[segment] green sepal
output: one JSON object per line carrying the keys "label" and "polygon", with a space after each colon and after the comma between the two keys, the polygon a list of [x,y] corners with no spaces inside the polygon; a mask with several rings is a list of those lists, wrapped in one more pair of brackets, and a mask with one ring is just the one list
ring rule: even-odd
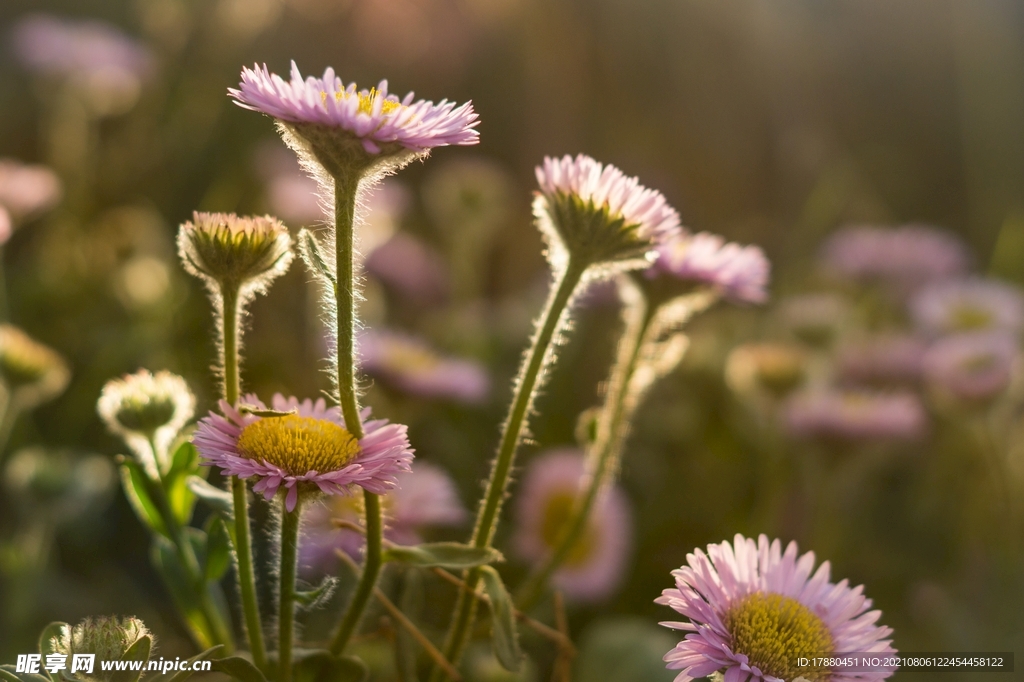
{"label": "green sepal", "polygon": [[498,572],[492,566],[485,566],[480,569],[485,591],[489,597],[492,626],[492,643],[495,656],[501,665],[510,672],[519,672],[523,655],[520,649],[512,601]]}
{"label": "green sepal", "polygon": [[[139,670],[121,670],[113,672],[110,678],[110,682],[137,682],[141,675],[150,656],[152,644],[152,638],[147,635],[138,640],[124,653],[120,659],[122,661],[142,661],[143,663]],[[98,661],[95,665],[99,665]]]}
{"label": "green sepal", "polygon": [[242,682],[267,682],[266,678],[260,670],[248,659],[237,656],[211,660],[211,670],[223,673]]}
{"label": "green sepal", "polygon": [[504,560],[502,554],[493,548],[480,548],[456,542],[438,542],[409,546],[394,546],[384,551],[384,560],[397,562],[422,567],[439,567],[456,570],[468,569]]}
{"label": "green sepal", "polygon": [[119,468],[121,476],[122,486],[129,502],[139,519],[149,528],[164,537],[168,537],[166,526],[158,507],[153,501],[149,492],[150,480],[136,461],[122,457]]}
{"label": "green sepal", "polygon": [[191,475],[186,478],[186,485],[193,494],[215,511],[231,518],[233,514],[233,497],[230,493],[214,486],[199,476]]}

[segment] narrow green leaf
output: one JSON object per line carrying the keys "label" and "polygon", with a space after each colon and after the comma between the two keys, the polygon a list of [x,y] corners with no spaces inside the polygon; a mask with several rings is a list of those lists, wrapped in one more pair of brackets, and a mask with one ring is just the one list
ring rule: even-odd
{"label": "narrow green leaf", "polygon": [[168,536],[167,530],[158,508],[151,498],[148,490],[149,480],[138,464],[133,460],[124,458],[119,466],[123,489],[128,500],[139,519],[147,526],[164,537]]}
{"label": "narrow green leaf", "polygon": [[197,643],[203,647],[210,647],[215,639],[203,614],[195,588],[177,554],[177,550],[171,541],[161,536],[154,536],[151,552],[152,563],[163,579],[190,632]]}
{"label": "narrow green leaf", "polygon": [[295,590],[295,599],[301,606],[307,609],[313,609],[323,605],[331,597],[339,582],[337,577],[331,576],[325,576],[315,588],[308,590]]}
{"label": "narrow green leaf", "polygon": [[206,558],[204,569],[204,577],[207,582],[217,582],[222,578],[230,566],[231,562],[231,545],[228,531],[222,518],[218,515],[211,515],[205,527],[207,537]]}
{"label": "narrow green leaf", "polygon": [[7,664],[0,667],[0,681],[5,682],[50,682],[51,679],[41,674],[25,673],[18,673],[15,666]]}
{"label": "narrow green leaf", "polygon": [[195,504],[195,493],[188,487],[188,480],[190,476],[196,475],[200,471],[198,450],[189,442],[182,442],[173,452],[170,468],[164,478],[164,483],[169,503],[178,523],[186,526],[191,520]]}
{"label": "narrow green leaf", "polygon": [[439,542],[437,543],[428,543],[412,546],[396,546],[384,551],[385,561],[394,561],[422,567],[440,567],[457,570],[471,568],[504,560],[501,553],[492,548],[479,548],[460,543],[450,542]]}
{"label": "narrow green leaf", "polygon": [[233,512],[233,499],[231,494],[214,486],[198,476],[192,475],[187,477],[186,484],[193,494],[204,502],[213,510],[223,514],[230,518]]}
{"label": "narrow green leaf", "polygon": [[215,659],[211,661],[211,669],[217,672],[221,672],[243,682],[267,682],[265,677],[255,665],[247,659],[236,656],[219,659]]}
{"label": "narrow green leaf", "polygon": [[136,641],[121,658],[122,661],[141,661],[143,664],[139,670],[122,670],[113,672],[110,678],[110,682],[137,682],[143,672],[142,667],[145,667],[145,663],[149,658],[152,645],[152,640],[150,636],[145,636]]}
{"label": "narrow green leaf", "polygon": [[505,669],[512,672],[517,672],[521,666],[522,654],[519,645],[512,601],[497,571],[492,566],[483,566],[481,572],[485,590],[490,600],[490,608],[492,620],[492,643],[495,656]]}
{"label": "narrow green leaf", "polygon": [[196,662],[206,660],[219,653],[223,649],[223,645],[216,645],[189,659],[187,665],[181,666],[189,669],[179,671],[169,677],[160,678],[160,682],[182,682],[193,675],[196,672],[191,669]]}
{"label": "narrow green leaf", "polygon": [[337,287],[337,280],[321,250],[319,243],[310,231],[303,229],[299,232],[298,238],[300,253],[310,269],[316,274],[322,277],[333,286]]}
{"label": "narrow green leaf", "polygon": [[270,409],[262,409],[252,405],[240,405],[238,409],[242,414],[248,414],[264,418],[283,417],[297,414],[297,410],[294,409],[286,411],[282,411]]}

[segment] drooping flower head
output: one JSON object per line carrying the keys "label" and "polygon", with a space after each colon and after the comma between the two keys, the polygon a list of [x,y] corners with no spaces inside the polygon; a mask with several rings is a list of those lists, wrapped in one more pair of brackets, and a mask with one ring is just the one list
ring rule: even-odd
{"label": "drooping flower head", "polygon": [[[156,446],[154,454],[157,460],[166,455],[166,449],[174,438],[193,416],[195,408],[195,398],[184,379],[167,371],[161,371],[154,374],[143,368],[137,372],[108,382],[103,388],[97,406],[97,411],[111,432],[123,438],[135,452],[146,458],[146,464],[150,466],[150,441]],[[160,470],[166,472],[169,465],[168,461],[155,461]]]}
{"label": "drooping flower head", "polygon": [[[402,545],[414,545],[422,542],[422,532],[431,527],[460,525],[467,520],[468,514],[459,497],[454,482],[442,468],[423,462],[417,462],[410,472],[398,474],[397,486],[381,499],[386,524],[385,537],[391,542]],[[363,498],[359,496],[330,496],[322,504],[309,508],[304,518],[305,540],[300,548],[303,564],[315,567],[330,564],[336,548],[356,557],[366,542],[362,535],[353,530],[334,527],[332,521],[338,519],[359,523],[362,517],[361,508]]]}
{"label": "drooping flower head", "polygon": [[785,408],[784,425],[791,435],[800,438],[834,439],[853,441],[901,441],[919,439],[927,430],[927,416],[919,398],[913,393],[905,391],[886,393],[855,389],[842,389],[825,388],[808,390],[791,396]]}
{"label": "drooping flower head", "polygon": [[533,204],[534,214],[548,244],[548,259],[557,270],[563,267],[570,257],[580,258],[583,265],[601,265],[598,273],[640,268],[650,264],[646,257],[663,242],[681,231],[679,216],[660,192],[642,186],[637,178],[627,176],[615,166],[602,164],[588,156],[581,154],[574,158],[567,155],[561,158],[546,157],[542,165],[535,169],[540,190]]}
{"label": "drooping flower head", "polygon": [[294,509],[300,493],[321,492],[330,495],[346,495],[353,484],[375,494],[384,494],[395,487],[398,474],[409,470],[413,455],[407,436],[407,427],[384,420],[369,420],[369,408],[362,411],[364,437],[357,440],[347,428],[339,407],[327,408],[324,399],[300,401],[277,394],[272,398],[272,410],[289,414],[278,416],[260,416],[254,413],[267,412],[267,408],[255,395],[249,394],[241,402],[252,411],[240,411],[222,400],[220,406],[224,416],[212,412],[200,422],[193,441],[206,465],[218,466],[228,475],[244,479],[257,478],[253,490],[270,499],[283,487],[286,492],[285,505],[289,512]]}
{"label": "drooping flower head", "polygon": [[969,258],[964,245],[950,234],[925,225],[908,225],[896,228],[873,226],[851,226],[838,231],[825,244],[822,251],[822,265],[827,272],[865,283],[879,283],[892,286],[898,294],[907,294],[923,284],[961,275],[967,269]]}
{"label": "drooping flower head", "polygon": [[490,390],[490,379],[483,366],[474,361],[440,356],[422,341],[396,332],[364,330],[357,337],[358,361],[361,369],[371,375],[379,377],[398,388],[411,394],[426,397],[448,398],[471,404],[485,400]]}
{"label": "drooping flower head", "polygon": [[[631,515],[627,499],[618,485],[605,490],[595,504],[582,536],[561,566],[552,577],[552,583],[569,598],[579,601],[597,601],[611,595],[620,583],[629,558],[632,541]],[[582,453],[574,449],[553,450],[533,460],[526,470],[517,505],[517,527],[512,542],[515,550],[525,561],[541,562],[554,548],[571,513],[585,475],[585,465]]]}
{"label": "drooping flower head", "polygon": [[437,103],[415,99],[412,92],[401,99],[389,93],[387,81],[381,81],[375,88],[358,90],[355,83],[344,84],[331,67],[326,69],[322,78],[303,77],[293,61],[289,81],[271,73],[266,65],[243,69],[239,88],[228,90],[238,105],[273,117],[281,124],[287,143],[304,158],[312,157],[334,177],[386,172],[388,166],[401,166],[439,146],[477,144],[479,135],[476,130],[477,116],[469,102],[459,106],[446,100]]}
{"label": "drooping flower head", "polygon": [[1016,340],[1011,333],[998,331],[968,332],[949,336],[939,340],[927,351],[923,362],[924,374],[929,387],[942,399],[950,399],[959,405],[983,403],[1001,394],[1010,384],[1020,351]]}
{"label": "drooping flower head", "polygon": [[240,287],[244,297],[256,292],[264,292],[271,281],[286,272],[292,260],[291,239],[287,227],[271,216],[255,217],[238,216],[234,214],[195,212],[191,221],[182,224],[177,239],[180,259],[188,272],[205,281],[213,292]]}
{"label": "drooping flower head", "polygon": [[863,586],[850,588],[847,579],[832,584],[828,560],[814,571],[815,557],[812,551],[799,557],[796,542],[791,542],[783,553],[780,542],[761,535],[756,542],[737,534],[732,543],[710,544],[706,553],[699,549],[687,555],[687,565],[672,572],[677,587],[664,590],[655,603],[671,607],[689,620],[662,622],[667,627],[689,633],[665,657],[668,669],[681,671],[674,682],[685,682],[721,671],[728,682],[791,682],[801,677],[809,682],[844,682],[884,680],[893,674],[893,668],[857,669],[799,666],[798,659],[840,653],[874,654],[881,658],[897,653],[891,646],[892,629],[876,624],[882,612],[869,610],[873,602],[863,595]]}
{"label": "drooping flower head", "polygon": [[914,336],[905,334],[880,334],[843,343],[838,349],[837,360],[837,376],[845,384],[884,386],[898,384],[913,384],[920,381],[926,349],[926,343]]}
{"label": "drooping flower head", "polygon": [[20,329],[10,324],[0,324],[0,378],[9,390],[14,393],[21,409],[28,409],[55,398],[65,390],[71,378],[70,371],[65,361],[57,352],[33,339]]}
{"label": "drooping flower head", "polygon": [[[52,651],[66,656],[67,673],[70,678],[84,681],[107,682],[116,677],[116,673],[105,669],[99,662],[115,662],[123,660],[141,661],[144,669],[153,647],[154,637],[139,618],[98,617],[86,619],[74,626],[63,624],[58,633],[48,644]],[[92,670],[71,672],[74,655],[94,655]]]}
{"label": "drooping flower head", "polygon": [[985,330],[1005,330],[1019,335],[1024,328],[1024,295],[1018,287],[994,279],[971,278],[940,282],[921,290],[909,303],[910,312],[916,324],[923,332],[932,336],[958,332]]}
{"label": "drooping flower head", "polygon": [[686,285],[710,287],[723,297],[735,302],[748,303],[762,303],[768,298],[766,289],[770,276],[770,264],[760,248],[752,245],[744,246],[734,243],[728,243],[720,236],[705,232],[692,235],[680,235],[663,243],[658,250],[656,261],[642,274],[649,283],[646,288],[677,290]]}

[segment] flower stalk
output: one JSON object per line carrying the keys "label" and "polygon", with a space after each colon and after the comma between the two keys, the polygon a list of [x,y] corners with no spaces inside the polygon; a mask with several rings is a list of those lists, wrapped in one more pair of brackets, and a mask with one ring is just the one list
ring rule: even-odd
{"label": "flower stalk", "polygon": [[294,636],[295,596],[298,550],[298,536],[301,514],[301,496],[292,511],[288,511],[282,495],[282,515],[280,555],[280,577],[278,631],[278,682],[292,682],[292,651]]}

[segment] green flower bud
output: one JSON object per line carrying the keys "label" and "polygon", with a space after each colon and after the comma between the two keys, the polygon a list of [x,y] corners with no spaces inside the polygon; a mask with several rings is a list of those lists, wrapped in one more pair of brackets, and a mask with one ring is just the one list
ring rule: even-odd
{"label": "green flower bud", "polygon": [[287,228],[278,220],[270,216],[256,217],[241,217],[234,214],[194,212],[193,221],[182,224],[178,236],[179,254],[187,271],[214,287],[241,287],[250,291],[263,291],[272,280],[286,272],[292,260],[291,239]]}
{"label": "green flower bud", "polygon": [[142,660],[143,669],[148,661],[154,638],[142,621],[134,617],[100,617],[86,619],[74,626],[64,625],[50,643],[54,652],[66,655],[70,658],[77,654],[94,654],[96,659],[92,674],[75,673],[78,679],[101,682],[107,682],[115,675],[116,671],[104,671],[99,662],[126,660],[126,655],[132,652],[131,660]]}

